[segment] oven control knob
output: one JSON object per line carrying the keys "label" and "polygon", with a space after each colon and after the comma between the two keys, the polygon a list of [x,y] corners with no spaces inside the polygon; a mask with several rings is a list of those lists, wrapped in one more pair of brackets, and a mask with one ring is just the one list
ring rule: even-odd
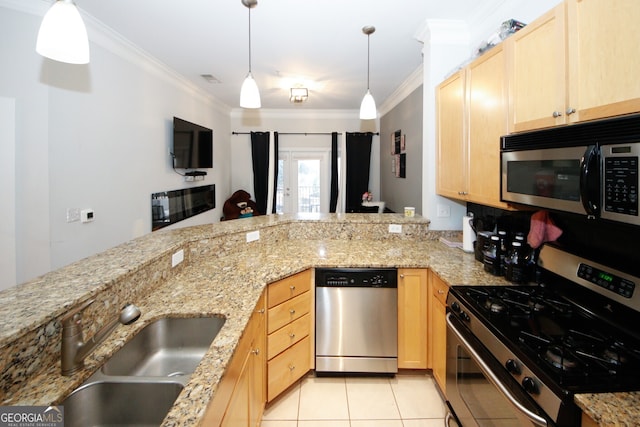
{"label": "oven control knob", "polygon": [[454,301],[451,305],[451,310],[456,313],[459,313],[461,309],[460,306],[460,304],[456,301]]}
{"label": "oven control knob", "polygon": [[539,394],[539,389],[537,384],[533,378],[529,377],[525,377],[522,381],[522,385],[527,392],[531,394]]}
{"label": "oven control knob", "polygon": [[522,372],[519,365],[517,361],[513,359],[508,359],[505,364],[506,369],[511,373],[516,375],[520,375]]}
{"label": "oven control knob", "polygon": [[471,321],[469,316],[466,312],[462,311],[459,313],[459,317],[463,320],[467,322]]}

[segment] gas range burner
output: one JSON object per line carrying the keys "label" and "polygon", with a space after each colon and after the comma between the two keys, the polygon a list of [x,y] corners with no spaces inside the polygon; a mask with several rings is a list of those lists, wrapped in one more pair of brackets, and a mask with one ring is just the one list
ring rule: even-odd
{"label": "gas range burner", "polygon": [[566,371],[570,371],[574,369],[578,366],[578,362],[564,349],[562,347],[553,345],[549,347],[546,351],[544,355],[544,359],[554,367],[561,370]]}

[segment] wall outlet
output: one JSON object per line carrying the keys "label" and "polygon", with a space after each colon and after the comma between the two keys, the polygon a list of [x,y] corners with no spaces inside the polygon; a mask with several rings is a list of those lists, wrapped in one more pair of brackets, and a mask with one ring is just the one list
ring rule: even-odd
{"label": "wall outlet", "polygon": [[437,205],[437,217],[450,217],[450,206],[446,205]]}
{"label": "wall outlet", "polygon": [[178,250],[180,251],[175,252],[172,256],[172,268],[183,262],[184,258],[184,250],[182,249]]}
{"label": "wall outlet", "polygon": [[402,233],[402,225],[400,224],[389,224],[389,233]]}
{"label": "wall outlet", "polygon": [[246,235],[246,241],[247,243],[259,240],[260,238],[260,234],[259,230],[255,230],[257,231],[248,232]]}
{"label": "wall outlet", "polygon": [[94,220],[94,211],[91,209],[82,209],[80,213],[81,222],[84,223],[90,222]]}

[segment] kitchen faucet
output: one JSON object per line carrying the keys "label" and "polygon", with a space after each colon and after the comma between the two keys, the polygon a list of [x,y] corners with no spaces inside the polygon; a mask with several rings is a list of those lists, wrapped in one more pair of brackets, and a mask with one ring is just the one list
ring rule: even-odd
{"label": "kitchen faucet", "polygon": [[118,318],[114,319],[109,323],[103,327],[90,339],[86,342],[83,341],[82,322],[82,311],[94,302],[95,298],[87,301],[77,308],[73,310],[61,319],[62,325],[61,364],[62,375],[69,376],[84,367],[84,359],[111,333],[118,323],[128,325],[134,322],[140,317],[141,313],[139,308],[131,303],[124,306]]}

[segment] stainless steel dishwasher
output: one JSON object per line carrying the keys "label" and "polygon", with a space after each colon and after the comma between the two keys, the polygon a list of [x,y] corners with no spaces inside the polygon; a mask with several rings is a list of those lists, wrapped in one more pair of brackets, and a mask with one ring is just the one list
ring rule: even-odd
{"label": "stainless steel dishwasher", "polygon": [[378,373],[391,374],[397,372],[397,269],[393,268],[378,269],[366,268],[362,269],[344,268],[316,268],[315,273],[316,294],[315,329],[316,342],[315,365],[316,373]]}

